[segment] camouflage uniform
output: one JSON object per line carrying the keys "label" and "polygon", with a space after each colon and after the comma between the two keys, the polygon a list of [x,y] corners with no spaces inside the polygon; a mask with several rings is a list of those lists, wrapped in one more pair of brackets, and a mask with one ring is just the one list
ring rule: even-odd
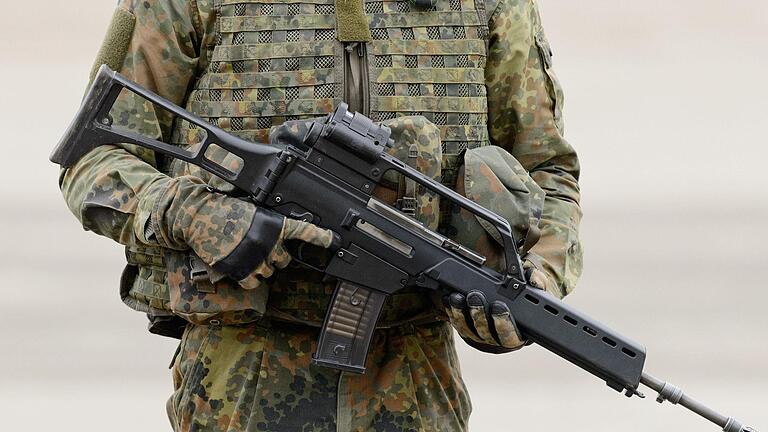
{"label": "camouflage uniform", "polygon": [[[388,122],[399,145],[392,151],[424,172],[507,217],[515,227],[535,283],[561,297],[572,290],[580,273],[578,162],[575,152],[563,138],[562,93],[551,68],[551,53],[533,0],[437,0],[430,9],[417,9],[410,1],[349,1],[345,10],[331,0],[121,0],[98,63],[105,62],[123,74],[224,129],[253,141],[269,141],[270,129],[285,121],[321,116],[343,99],[350,80],[360,83],[363,95],[359,108],[375,120]],[[461,376],[450,330],[430,297],[420,292],[406,292],[391,299],[372,344],[365,376],[355,376],[309,365],[331,286],[320,282],[318,275],[293,266],[277,273],[260,286],[249,290],[211,267],[238,244],[255,209],[245,201],[215,192],[226,187],[220,180],[185,164],[171,162],[129,144],[98,148],[62,174],[60,181],[68,205],[86,228],[124,244],[128,261],[120,289],[125,303],[158,321],[181,316],[188,321],[173,367],[175,391],[167,406],[174,430],[465,430],[471,407]],[[417,218],[491,257],[499,247],[476,219],[457,209],[438,208],[438,200],[394,177],[389,188],[377,192],[407,209],[410,198]],[[112,112],[116,124],[184,146],[199,140],[199,129],[124,95]],[[186,227],[191,212],[178,197],[204,196],[212,203],[204,207],[205,223]],[[362,77],[345,69],[349,61],[366,63]],[[349,24],[365,19],[369,31],[349,31]],[[196,241],[200,233],[223,233],[213,241]],[[165,228],[159,219],[175,221]]]}

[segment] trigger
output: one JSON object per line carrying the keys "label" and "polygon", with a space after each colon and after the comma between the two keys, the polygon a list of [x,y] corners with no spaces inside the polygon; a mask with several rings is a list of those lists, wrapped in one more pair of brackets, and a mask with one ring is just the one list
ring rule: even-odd
{"label": "trigger", "polygon": [[314,222],[314,215],[310,212],[303,212],[291,211],[290,215],[289,216],[290,218],[300,220],[306,222]]}

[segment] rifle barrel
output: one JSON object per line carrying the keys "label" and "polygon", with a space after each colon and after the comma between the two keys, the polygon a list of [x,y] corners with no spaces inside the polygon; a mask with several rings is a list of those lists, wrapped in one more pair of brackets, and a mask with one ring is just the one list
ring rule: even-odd
{"label": "rifle barrel", "polygon": [[725,432],[757,432],[756,429],[744,425],[734,418],[723,415],[706,406],[700,402],[688,396],[677,386],[654,377],[644,372],[641,377],[641,383],[658,393],[657,402],[661,403],[668,401],[673,404],[678,404],[716,424]]}

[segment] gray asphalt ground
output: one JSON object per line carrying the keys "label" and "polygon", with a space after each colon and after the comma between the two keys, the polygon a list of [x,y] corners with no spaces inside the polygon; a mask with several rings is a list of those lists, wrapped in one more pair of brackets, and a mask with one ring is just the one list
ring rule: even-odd
{"label": "gray asphalt ground", "polygon": [[[567,96],[567,136],[580,152],[583,168],[585,272],[578,290],[567,300],[648,346],[648,371],[678,383],[695,396],[763,430],[768,430],[768,329],[766,272],[768,268],[768,188],[765,181],[768,144],[765,138],[768,62],[768,4],[761,1],[651,1],[641,2],[541,0],[544,21],[555,52],[555,62]],[[0,416],[3,430],[155,431],[168,429],[163,406],[172,386],[167,367],[176,343],[145,333],[145,318],[121,305],[116,290],[123,259],[121,247],[82,230],[66,208],[56,188],[57,169],[45,159],[77,108],[86,77],[114,3],[88,0],[79,2],[4,3],[1,23],[0,113],[4,149],[0,164],[0,323]],[[535,346],[505,357],[485,355],[460,344],[463,371],[475,402],[471,428],[476,431],[716,431],[712,426],[676,407],[623,397],[589,375]]]}

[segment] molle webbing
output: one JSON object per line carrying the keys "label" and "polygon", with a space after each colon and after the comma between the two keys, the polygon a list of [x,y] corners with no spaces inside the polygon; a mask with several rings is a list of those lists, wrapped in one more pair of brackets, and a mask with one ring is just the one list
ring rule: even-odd
{"label": "molle webbing", "polygon": [[[268,142],[269,129],[286,121],[324,116],[343,100],[343,50],[337,38],[336,21],[336,8],[333,0],[225,0],[219,2],[219,16],[217,28],[217,42],[211,53],[207,70],[197,82],[189,97],[187,108],[212,123],[249,141]],[[181,121],[177,126],[173,140],[182,145],[195,135],[194,126]]]}
{"label": "molle webbing", "polygon": [[[211,53],[208,68],[191,92],[187,108],[210,122],[247,140],[267,142],[269,129],[286,121],[322,116],[333,109],[343,98],[343,47],[341,41],[361,38],[340,34],[347,29],[336,18],[345,13],[333,0],[222,0],[219,4],[216,44]],[[484,2],[472,0],[436,0],[431,8],[422,10],[409,1],[348,1],[343,9],[361,20],[361,15],[352,12],[362,9],[370,35],[367,52],[370,82],[370,117],[377,121],[408,115],[422,115],[440,127],[443,146],[443,184],[454,186],[459,156],[463,150],[488,144],[487,107],[484,73],[488,32]],[[196,140],[195,126],[179,122],[173,140],[179,144]]]}
{"label": "molle webbing", "polygon": [[123,300],[129,307],[142,312],[152,313],[154,311],[170,311],[169,301],[170,297],[167,282],[165,262],[161,248],[143,247],[131,247],[126,249],[126,257],[128,265],[121,281],[121,296]]}
{"label": "molle webbing", "polygon": [[[216,0],[218,14],[214,47],[209,50],[207,68],[190,93],[187,108],[207,121],[249,141],[268,142],[270,128],[288,121],[324,116],[341,102],[344,95],[344,47],[341,41],[353,37],[342,33],[337,18],[342,13],[334,0]],[[463,149],[488,145],[487,106],[484,71],[486,61],[488,29],[482,0],[436,0],[430,9],[419,9],[410,1],[379,1],[349,2],[364,10],[370,36],[365,49],[369,81],[369,115],[375,122],[411,115],[422,115],[439,127],[442,144],[442,183],[454,187],[459,157]],[[298,281],[286,284],[276,283],[270,287],[270,306],[283,308],[298,317],[323,319],[330,292],[322,283]],[[391,322],[435,310],[424,294],[406,293],[402,301],[395,297],[386,310]],[[175,125],[172,141],[183,146],[201,139],[194,126],[182,121]]]}
{"label": "molle webbing", "polygon": [[376,1],[366,2],[366,10],[371,16],[371,30],[373,37],[369,50],[369,62],[372,66],[371,117],[379,121],[405,115],[422,115],[440,127],[443,150],[442,183],[452,187],[455,182],[458,157],[463,150],[488,144],[487,119],[487,105],[484,72],[486,57],[487,22],[482,3],[469,0],[436,0],[430,10],[417,9],[411,2]]}

